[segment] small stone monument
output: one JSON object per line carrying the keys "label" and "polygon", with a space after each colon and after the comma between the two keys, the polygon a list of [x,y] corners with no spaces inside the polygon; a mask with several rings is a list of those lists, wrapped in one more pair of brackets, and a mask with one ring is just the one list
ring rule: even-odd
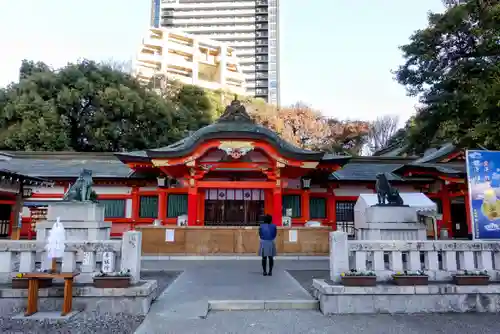
{"label": "small stone monument", "polygon": [[377,194],[360,194],[354,208],[354,223],[356,230],[356,238],[360,240],[427,240],[427,226],[418,220],[417,213],[420,209],[437,207],[425,194],[419,193],[409,193],[403,194],[405,199],[400,195],[399,191],[390,185],[387,174],[377,174],[376,188]]}
{"label": "small stone monument", "polygon": [[64,196],[62,201],[50,204],[48,209],[46,221],[38,223],[36,227],[37,235],[37,240],[43,241],[46,240],[48,230],[53,226],[56,221],[63,223],[65,232],[66,240],[71,241],[94,240],[109,240],[111,231],[111,223],[104,221],[104,206],[97,202],[97,195],[92,189],[92,170],[83,169],[80,175],[75,182],[68,190]]}

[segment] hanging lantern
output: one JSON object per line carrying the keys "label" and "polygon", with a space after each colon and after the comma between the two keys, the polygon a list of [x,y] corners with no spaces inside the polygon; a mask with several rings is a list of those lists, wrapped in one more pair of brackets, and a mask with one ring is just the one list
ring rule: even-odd
{"label": "hanging lantern", "polygon": [[311,183],[311,179],[309,178],[303,177],[301,180],[302,188],[305,189],[310,189]]}
{"label": "hanging lantern", "polygon": [[163,176],[158,176],[157,179],[157,183],[158,187],[165,187],[166,183],[166,178]]}

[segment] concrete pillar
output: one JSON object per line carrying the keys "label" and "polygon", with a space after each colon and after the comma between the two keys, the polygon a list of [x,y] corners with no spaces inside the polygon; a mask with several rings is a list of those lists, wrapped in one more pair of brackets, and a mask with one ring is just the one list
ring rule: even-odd
{"label": "concrete pillar", "polygon": [[344,232],[336,231],[334,232],[330,232],[330,279],[334,282],[340,282],[341,278],[340,274],[343,272],[349,271],[349,260],[348,239],[348,235]]}
{"label": "concrete pillar", "polygon": [[226,45],[224,45],[220,47],[220,60],[218,68],[218,80],[222,87],[226,85],[226,81],[227,61],[227,54],[228,50]]}
{"label": "concrete pillar", "polygon": [[142,233],[138,231],[128,231],[123,234],[122,240],[121,257],[121,270],[130,270],[131,276],[131,283],[136,283],[140,280],[141,262],[142,237]]}
{"label": "concrete pillar", "polygon": [[199,77],[198,72],[199,74],[199,44],[197,40],[193,40],[193,57],[192,76],[192,84],[195,85],[198,83]]}

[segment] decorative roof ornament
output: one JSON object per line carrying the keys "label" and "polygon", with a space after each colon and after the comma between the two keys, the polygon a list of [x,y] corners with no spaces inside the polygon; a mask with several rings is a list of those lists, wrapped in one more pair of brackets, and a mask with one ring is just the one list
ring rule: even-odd
{"label": "decorative roof ornament", "polygon": [[217,121],[218,122],[238,122],[255,123],[251,118],[247,112],[245,108],[237,98],[237,95],[235,95],[235,98],[230,105],[226,107],[225,111]]}

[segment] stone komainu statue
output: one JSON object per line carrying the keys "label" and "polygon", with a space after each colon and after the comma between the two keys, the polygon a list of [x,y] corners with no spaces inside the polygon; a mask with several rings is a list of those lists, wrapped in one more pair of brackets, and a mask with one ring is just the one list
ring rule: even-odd
{"label": "stone komainu statue", "polygon": [[63,201],[77,201],[81,202],[88,201],[97,202],[97,197],[96,193],[92,189],[93,180],[92,179],[92,170],[83,169],[74,184],[71,185],[66,193],[64,194]]}
{"label": "stone komainu statue", "polygon": [[378,200],[378,205],[386,205],[403,206],[404,202],[400,195],[398,190],[392,187],[389,182],[387,173],[381,173],[376,175],[376,189]]}

